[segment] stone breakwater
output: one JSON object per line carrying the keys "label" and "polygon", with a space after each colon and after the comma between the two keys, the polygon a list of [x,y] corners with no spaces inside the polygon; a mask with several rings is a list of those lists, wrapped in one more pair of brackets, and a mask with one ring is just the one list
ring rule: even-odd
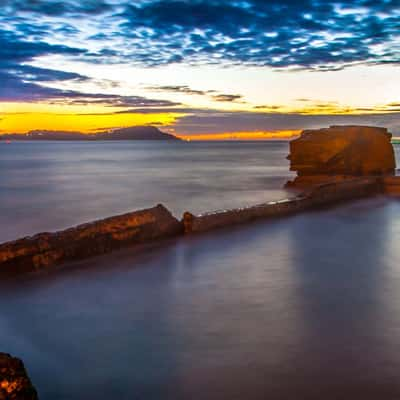
{"label": "stone breakwater", "polygon": [[319,185],[300,195],[293,198],[279,201],[266,203],[244,208],[218,211],[204,214],[196,216],[188,212],[184,214],[183,221],[186,233],[201,232],[236,224],[244,223],[263,218],[276,218],[298,213],[302,211],[311,210],[323,206],[327,206],[344,201],[376,195],[383,192],[382,185],[382,180],[378,178],[357,178],[337,183],[328,183]]}
{"label": "stone breakwater", "polygon": [[0,275],[13,275],[48,268],[52,266],[70,261],[82,259],[92,256],[107,253],[120,248],[177,235],[183,232],[182,224],[161,204],[155,207],[133,212],[88,223],[62,231],[51,233],[46,232],[0,245]]}
{"label": "stone breakwater", "polygon": [[289,199],[242,208],[218,211],[197,215],[188,212],[184,213],[182,220],[178,220],[162,205],[96,221],[65,230],[52,233],[47,232],[5,243],[0,245],[0,276],[6,277],[50,268],[57,265],[106,253],[123,248],[151,242],[186,234],[191,234],[248,222],[259,219],[278,218],[322,207],[334,205],[340,202],[382,194],[400,195],[400,177],[363,177],[334,182],[330,182],[314,186],[301,194]]}

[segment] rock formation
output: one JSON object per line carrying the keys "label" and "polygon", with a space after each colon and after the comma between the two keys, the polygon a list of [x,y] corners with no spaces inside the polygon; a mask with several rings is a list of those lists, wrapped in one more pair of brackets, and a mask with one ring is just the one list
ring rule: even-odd
{"label": "rock formation", "polygon": [[323,182],[331,180],[340,180],[349,177],[379,175],[393,175],[396,167],[394,153],[391,141],[391,134],[384,128],[361,126],[330,126],[332,127],[315,130],[304,130],[300,137],[290,142],[290,169],[297,172],[298,178],[291,184],[298,185],[304,185]]}
{"label": "rock formation", "polygon": [[67,261],[78,260],[92,256],[106,253],[124,247],[173,236],[183,231],[182,223],[175,218],[162,204],[158,206],[96,221],[62,231],[51,233],[40,233],[34,236],[20,239],[0,245],[0,276],[7,276],[47,268]]}
{"label": "rock formation", "polygon": [[37,393],[28,376],[23,363],[20,359],[13,357],[5,353],[0,353],[0,400],[37,400],[38,398]]}

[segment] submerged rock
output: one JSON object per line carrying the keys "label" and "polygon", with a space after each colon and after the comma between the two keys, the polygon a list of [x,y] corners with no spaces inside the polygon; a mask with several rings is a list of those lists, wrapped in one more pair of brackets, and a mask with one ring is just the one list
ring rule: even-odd
{"label": "submerged rock", "polygon": [[20,359],[13,357],[5,353],[0,353],[0,400],[37,400],[38,398],[37,393],[28,376],[23,363]]}
{"label": "submerged rock", "polygon": [[330,126],[332,127],[315,130],[304,130],[300,137],[290,142],[290,154],[288,158],[290,162],[290,169],[297,172],[298,177],[293,184],[301,183],[305,185],[318,183],[337,179],[342,180],[348,177],[378,175],[393,175],[396,167],[393,147],[391,143],[391,135],[385,128],[362,126]]}

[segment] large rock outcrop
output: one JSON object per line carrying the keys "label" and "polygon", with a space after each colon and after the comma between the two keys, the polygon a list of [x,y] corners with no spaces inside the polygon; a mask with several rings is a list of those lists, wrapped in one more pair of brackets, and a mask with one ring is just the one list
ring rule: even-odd
{"label": "large rock outcrop", "polygon": [[386,128],[363,126],[330,126],[332,127],[315,130],[304,130],[300,137],[290,142],[290,169],[297,172],[298,177],[294,183],[319,183],[336,177],[338,179],[357,176],[386,175],[393,175],[396,167],[394,153],[391,141],[391,135]]}
{"label": "large rock outcrop", "polygon": [[5,353],[0,353],[0,400],[37,400],[38,398],[37,393],[28,376],[23,363],[20,359],[13,357]]}

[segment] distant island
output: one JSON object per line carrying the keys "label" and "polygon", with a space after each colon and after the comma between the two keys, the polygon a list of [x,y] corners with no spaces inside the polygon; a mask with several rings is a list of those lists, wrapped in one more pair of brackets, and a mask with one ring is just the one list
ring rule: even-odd
{"label": "distant island", "polygon": [[93,134],[86,134],[81,132],[61,131],[39,130],[33,130],[23,134],[17,134],[13,133],[0,135],[0,141],[39,141],[37,140],[46,141],[96,141],[119,140],[182,140],[175,136],[164,132],[153,126],[133,126],[135,127],[130,127],[98,132]]}

